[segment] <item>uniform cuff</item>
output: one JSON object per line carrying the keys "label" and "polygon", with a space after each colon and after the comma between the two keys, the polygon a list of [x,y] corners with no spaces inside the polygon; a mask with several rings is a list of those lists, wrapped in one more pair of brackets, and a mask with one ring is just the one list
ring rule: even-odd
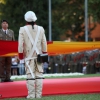
{"label": "uniform cuff", "polygon": [[42,52],[44,54],[48,52]]}
{"label": "uniform cuff", "polygon": [[19,59],[23,59],[23,53],[19,53]]}

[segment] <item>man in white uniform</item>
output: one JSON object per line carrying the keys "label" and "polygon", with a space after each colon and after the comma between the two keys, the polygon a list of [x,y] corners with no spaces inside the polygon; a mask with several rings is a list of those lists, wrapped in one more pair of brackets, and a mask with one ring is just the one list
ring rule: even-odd
{"label": "man in white uniform", "polygon": [[[43,27],[41,26],[36,25],[35,20],[36,22],[37,18],[34,12],[30,11],[28,11],[24,16],[26,23],[26,25],[22,27],[21,26],[19,32],[18,45],[18,49],[20,61],[21,60],[25,59],[25,68],[27,76],[27,84],[28,94],[27,98],[31,98],[29,99],[36,98],[41,98],[42,94],[43,76],[43,70],[42,63],[38,63],[37,60],[37,56],[38,54],[42,54],[47,53],[47,45],[46,38],[44,32],[45,34]],[[38,36],[36,35],[39,34]]]}

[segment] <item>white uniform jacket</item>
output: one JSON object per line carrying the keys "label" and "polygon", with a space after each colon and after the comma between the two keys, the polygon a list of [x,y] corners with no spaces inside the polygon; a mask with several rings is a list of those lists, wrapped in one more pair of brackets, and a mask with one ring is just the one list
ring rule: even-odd
{"label": "white uniform jacket", "polygon": [[[32,45],[32,44],[24,28],[25,27],[20,27],[19,33],[18,44],[18,53],[23,53],[25,59],[26,58],[27,58],[31,51],[33,46],[35,45]],[[36,46],[39,52],[39,54],[42,54],[42,52],[47,52],[47,43],[46,38],[44,32],[45,34],[43,27],[40,26],[40,32]],[[27,27],[34,41],[35,41],[35,40],[37,33],[38,29],[38,25],[34,25],[34,28],[32,28],[32,25],[27,25]],[[36,52],[34,53],[35,55],[34,55],[31,57],[36,56],[36,54]]]}

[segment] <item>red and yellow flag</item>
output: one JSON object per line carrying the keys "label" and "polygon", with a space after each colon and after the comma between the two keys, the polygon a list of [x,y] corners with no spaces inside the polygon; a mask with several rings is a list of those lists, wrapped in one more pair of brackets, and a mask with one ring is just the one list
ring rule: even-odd
{"label": "red and yellow flag", "polygon": [[[50,41],[52,42],[49,41],[47,42],[48,46],[48,54],[51,55],[66,54],[72,53],[75,52],[88,51],[86,50],[100,49],[100,41],[98,42],[70,42],[56,41]],[[18,55],[18,41],[0,41],[0,56],[9,56]]]}

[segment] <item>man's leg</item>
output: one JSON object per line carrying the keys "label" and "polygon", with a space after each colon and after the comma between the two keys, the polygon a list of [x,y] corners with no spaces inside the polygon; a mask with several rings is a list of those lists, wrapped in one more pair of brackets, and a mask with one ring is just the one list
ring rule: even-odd
{"label": "man's leg", "polygon": [[34,60],[30,60],[29,64],[30,68],[33,73],[34,77],[33,78],[28,67],[27,68],[27,64],[25,67],[26,67],[27,81],[27,85],[28,93],[27,99],[31,98],[29,99],[35,98],[35,81],[34,68],[35,70],[34,65]]}
{"label": "man's leg", "polygon": [[5,69],[4,71],[5,63],[5,57],[0,57],[0,78],[1,82],[3,82],[6,76],[5,75]]}
{"label": "man's leg", "polygon": [[41,98],[42,96],[42,91],[43,83],[43,79],[41,78],[37,78],[36,81],[35,85],[36,83],[36,98]]}
{"label": "man's leg", "polygon": [[6,76],[5,83],[7,81],[8,82],[12,82],[11,78],[10,80],[11,74],[11,57],[6,57],[5,60],[6,58],[5,63]]}
{"label": "man's leg", "polygon": [[[41,98],[42,97],[42,93],[43,83],[43,69],[42,64],[40,64],[38,65],[37,63],[36,68],[35,74],[36,78],[35,81],[36,79],[35,85],[36,83],[36,98]],[[37,66],[38,66],[38,67],[37,68]]]}
{"label": "man's leg", "polygon": [[26,74],[25,73],[25,68],[23,63],[21,67],[23,68],[21,68],[22,70],[22,75]]}
{"label": "man's leg", "polygon": [[21,64],[18,64],[18,72],[20,76],[21,74]]}
{"label": "man's leg", "polygon": [[28,94],[27,99],[31,98],[35,98],[35,79],[33,79],[30,73],[28,74],[27,75],[27,84]]}

